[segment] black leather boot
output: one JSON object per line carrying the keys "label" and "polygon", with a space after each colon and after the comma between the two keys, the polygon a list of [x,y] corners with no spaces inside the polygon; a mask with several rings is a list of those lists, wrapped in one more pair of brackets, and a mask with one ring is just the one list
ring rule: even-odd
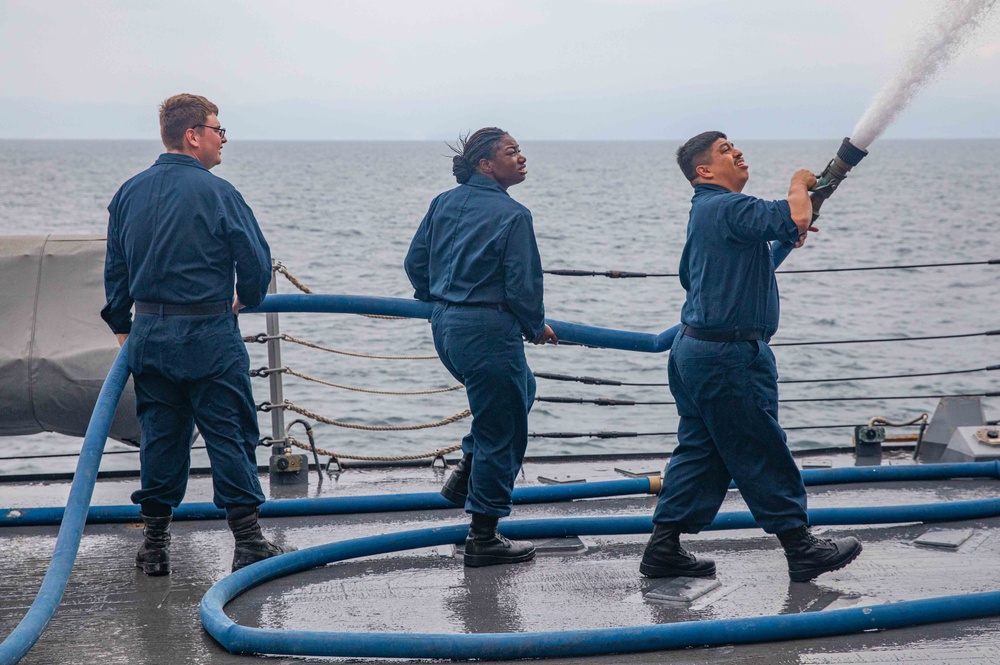
{"label": "black leather boot", "polygon": [[680,527],[677,522],[654,524],[654,530],[644,552],[640,566],[640,573],[645,576],[654,578],[669,577],[713,577],[716,573],[716,567],[712,559],[698,559],[686,551],[679,543]]}
{"label": "black leather boot", "polygon": [[267,540],[262,533],[258,520],[259,511],[257,507],[241,506],[227,509],[227,523],[235,538],[235,548],[232,566],[233,572],[253,563],[289,552],[296,551],[297,548],[290,546],[279,546]]}
{"label": "black leather boot", "polygon": [[789,570],[790,579],[794,582],[807,582],[824,573],[841,569],[854,560],[862,550],[862,543],[854,536],[835,539],[827,539],[817,538],[811,534],[808,527],[804,526],[776,534],[784,548]]}
{"label": "black leather boot", "polygon": [[474,513],[465,545],[464,564],[469,567],[478,567],[510,563],[525,562],[535,557],[535,549],[532,543],[528,541],[512,541],[497,532],[498,518]]}
{"label": "black leather boot", "polygon": [[141,569],[147,576],[161,576],[170,574],[170,561],[169,552],[170,536],[169,527],[171,520],[171,515],[153,517],[141,514],[144,525],[143,532],[144,540],[140,547],[136,556],[136,567]]}
{"label": "black leather boot", "polygon": [[464,506],[467,498],[469,478],[470,478],[472,465],[472,454],[465,454],[457,464],[452,472],[449,476],[441,489],[440,494],[449,501],[459,506]]}

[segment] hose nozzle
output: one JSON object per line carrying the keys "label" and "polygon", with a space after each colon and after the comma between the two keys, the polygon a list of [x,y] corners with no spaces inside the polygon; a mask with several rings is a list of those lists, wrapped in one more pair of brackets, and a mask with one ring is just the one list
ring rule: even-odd
{"label": "hose nozzle", "polygon": [[809,193],[812,204],[813,213],[812,218],[814,222],[819,216],[819,210],[825,200],[830,197],[839,185],[847,176],[848,172],[862,160],[869,152],[852,144],[848,137],[843,139],[842,143],[836,155],[829,163],[818,178],[817,184]]}

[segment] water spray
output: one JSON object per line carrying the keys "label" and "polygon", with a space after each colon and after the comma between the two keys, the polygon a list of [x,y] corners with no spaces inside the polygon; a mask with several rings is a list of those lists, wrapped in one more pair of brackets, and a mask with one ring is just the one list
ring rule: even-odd
{"label": "water spray", "polygon": [[[817,220],[822,203],[830,197],[851,170],[868,154],[867,149],[885,130],[921,89],[940,73],[979,27],[989,19],[993,10],[1000,4],[1000,0],[952,0],[944,4],[931,29],[919,39],[910,57],[895,78],[877,95],[852,132],[853,140],[845,137],[836,155],[819,176],[817,184],[809,193],[812,205],[812,221]],[[794,243],[777,243],[771,247],[775,267],[781,264],[794,247]]]}

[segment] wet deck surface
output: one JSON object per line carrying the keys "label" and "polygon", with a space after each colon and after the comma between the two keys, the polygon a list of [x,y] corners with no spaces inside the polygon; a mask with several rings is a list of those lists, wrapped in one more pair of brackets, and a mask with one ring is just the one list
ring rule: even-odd
{"label": "wet deck surface", "polygon": [[[790,584],[778,541],[758,530],[709,532],[687,539],[690,551],[716,559],[720,586],[688,604],[654,602],[643,596],[665,582],[642,578],[636,570],[646,536],[583,537],[583,551],[543,554],[527,564],[466,570],[452,547],[430,548],[333,564],[259,586],[228,604],[227,613],[240,625],[313,630],[459,633],[542,631],[610,627],[805,612],[1000,589],[1000,518],[953,523],[820,528],[825,534],[858,534],[866,548],[855,564],[807,584]],[[222,521],[174,523],[171,577],[147,578],[132,566],[141,535],[138,525],[88,525],[72,578],[53,622],[23,663],[159,663],[328,662],[332,659],[270,658],[229,655],[201,628],[197,604],[210,586],[228,573],[233,539]],[[547,661],[581,663],[1000,663],[1000,617],[814,640]],[[10,633],[35,597],[55,542],[56,527],[19,527],[0,529],[0,635]],[[267,534],[277,541],[303,547],[366,535],[465,522],[462,511],[453,510],[261,520]],[[810,507],[859,506],[941,502],[996,497],[1000,482],[984,480],[810,487]],[[414,469],[348,471],[317,488],[314,474],[308,495],[370,494],[435,490],[444,476],[440,470]],[[650,515],[654,498],[634,497],[515,507],[514,517]],[[538,476],[600,480],[621,478],[614,466],[636,471],[657,470],[663,462],[608,462],[566,465],[526,465],[523,482],[536,485]],[[0,485],[4,506],[56,505],[65,497],[69,485]],[[125,503],[137,480],[101,482],[94,504]],[[963,542],[954,549],[930,548],[912,542],[932,529],[952,530]],[[194,478],[188,500],[207,500],[208,479]],[[722,511],[746,510],[738,495],[732,491]]]}

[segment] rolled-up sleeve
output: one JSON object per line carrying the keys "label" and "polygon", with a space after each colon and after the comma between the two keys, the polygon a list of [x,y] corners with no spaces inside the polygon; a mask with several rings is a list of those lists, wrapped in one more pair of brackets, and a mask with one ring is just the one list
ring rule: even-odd
{"label": "rolled-up sleeve", "polygon": [[248,307],[254,307],[260,304],[266,294],[272,277],[270,249],[253,213],[237,190],[232,190],[224,195],[221,211],[225,217],[223,221],[234,261],[237,279],[236,284],[236,291],[241,303]]}
{"label": "rolled-up sleeve", "polygon": [[504,277],[504,287],[507,304],[519,322],[522,334],[528,339],[536,339],[544,330],[543,275],[541,262],[530,214],[524,211],[514,217],[509,227],[503,255]]}
{"label": "rolled-up sleeve", "polygon": [[432,202],[427,213],[421,222],[412,240],[404,261],[404,268],[410,282],[414,289],[414,298],[423,301],[431,301],[429,266],[430,261],[428,236],[431,218],[438,199],[436,198]]}
{"label": "rolled-up sleeve", "polygon": [[121,243],[118,212],[119,190],[109,206],[109,217],[104,274],[106,304],[101,311],[101,316],[115,334],[126,334],[131,331],[132,321],[131,311],[134,301],[130,294],[128,280],[128,269]]}

